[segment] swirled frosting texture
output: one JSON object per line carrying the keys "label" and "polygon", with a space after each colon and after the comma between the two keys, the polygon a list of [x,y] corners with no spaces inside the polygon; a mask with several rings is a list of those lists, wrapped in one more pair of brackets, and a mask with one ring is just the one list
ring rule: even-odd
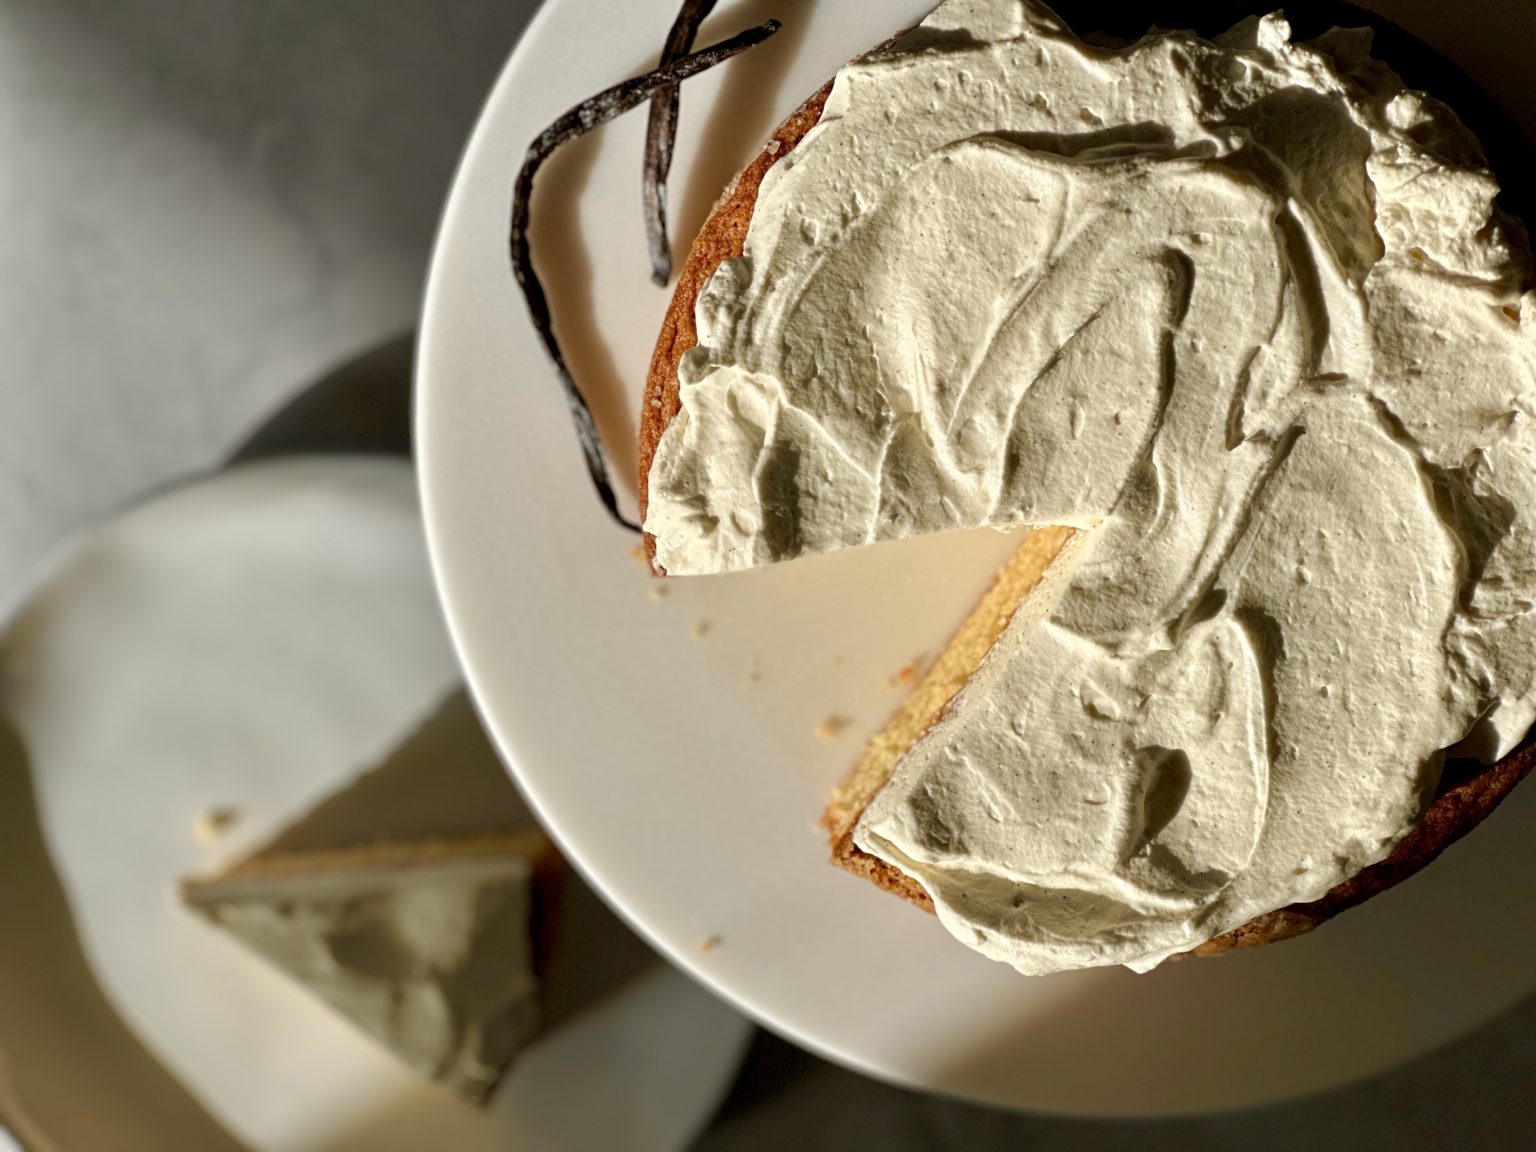
{"label": "swirled frosting texture", "polygon": [[718,572],[947,528],[1056,523],[1083,527],[1085,559],[1051,605],[1017,616],[980,669],[863,814],[855,841],[922,883],[948,929],[980,951],[1031,973],[1112,962],[1144,968],[1273,908],[1313,898],[1387,853],[1418,819],[1452,744],[1490,758],[1506,753],[1532,726],[1536,669],[1536,342],[1525,255],[1500,218],[1480,149],[1451,113],[1370,59],[1365,35],[1339,32],[1297,45],[1280,15],[1246,22],[1215,42],[1172,32],[1114,51],[1083,45],[1043,6],[1006,0],[950,0],[896,47],[841,71],[818,127],[764,179],[742,258],[722,265],[697,302],[699,342],[681,364],[681,404],[652,465],[647,523],[672,574]]}

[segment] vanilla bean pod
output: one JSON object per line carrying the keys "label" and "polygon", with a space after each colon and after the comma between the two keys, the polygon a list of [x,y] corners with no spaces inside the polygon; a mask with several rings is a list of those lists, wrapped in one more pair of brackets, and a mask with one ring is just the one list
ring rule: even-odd
{"label": "vanilla bean pod", "polygon": [[641,528],[619,512],[602,443],[589,406],[580,392],[555,336],[548,300],[532,263],[528,234],[531,201],[535,178],[543,163],[560,147],[633,108],[659,90],[670,87],[723,62],[768,38],[780,29],[779,21],[771,20],[714,45],[689,54],[641,76],[621,82],[570,109],[544,130],[530,145],[514,184],[509,241],[510,257],[515,278],[523,292],[536,330],[559,376],[591,479],[605,508],[618,523],[637,532]]}
{"label": "vanilla bean pod", "polygon": [[[679,85],[672,84],[655,90],[651,95],[644,160],[643,195],[644,216],[653,282],[663,288],[669,282],[671,270],[671,253],[667,222],[667,182],[672,163],[679,111]],[[688,53],[702,23],[714,9],[717,0],[685,0],[669,32],[658,65],[665,67]]]}

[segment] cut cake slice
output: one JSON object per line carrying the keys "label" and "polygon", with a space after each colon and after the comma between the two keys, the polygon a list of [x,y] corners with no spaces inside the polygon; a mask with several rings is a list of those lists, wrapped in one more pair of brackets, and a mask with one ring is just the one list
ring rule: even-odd
{"label": "cut cake slice", "polygon": [[535,873],[552,852],[541,832],[526,829],[497,835],[258,855],[210,878],[184,881],[181,895],[192,908],[303,985],[384,1046],[414,1071],[477,1102],[484,1102],[538,1026],[539,1010],[531,927]]}
{"label": "cut cake slice", "polygon": [[547,975],[562,887],[559,855],[529,814],[491,747],[464,691],[455,691],[382,761],[290,822],[255,851],[212,875],[188,878],[180,887],[185,904],[317,995],[420,1074],[479,1104],[487,1101],[521,1049],[535,1036],[544,1015],[543,977]]}

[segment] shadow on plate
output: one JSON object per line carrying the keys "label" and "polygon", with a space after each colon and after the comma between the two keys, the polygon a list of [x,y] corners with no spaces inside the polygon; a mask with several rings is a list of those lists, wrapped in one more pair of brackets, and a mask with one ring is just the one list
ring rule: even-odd
{"label": "shadow on plate", "polygon": [[404,333],[335,367],[277,410],[229,457],[229,466],[284,456],[331,453],[412,456],[411,409],[414,333]]}
{"label": "shadow on plate", "polygon": [[[591,410],[607,454],[615,488],[631,496],[635,495],[637,462],[635,413],[631,411],[626,378],[637,378],[643,367],[634,364],[626,374],[620,367],[604,335],[602,319],[595,301],[593,256],[581,230],[581,201],[605,139],[605,129],[599,128],[559,149],[548,161],[539,175],[530,216],[530,240],[535,263],[549,299],[557,336],[575,379]],[[641,244],[640,217],[639,179],[637,171],[634,202],[635,244]],[[541,362],[537,371],[547,371]]]}
{"label": "shadow on plate", "polygon": [[27,752],[11,722],[0,717],[0,916],[8,927],[0,953],[0,1036],[11,1055],[8,1063],[15,1096],[24,1103],[34,1124],[61,1148],[109,1152],[135,1152],[145,1148],[196,1149],[200,1152],[245,1152],[241,1145],[163,1068],[120,1019],[98,985],[82,950],[64,889],[57,878],[38,820]]}

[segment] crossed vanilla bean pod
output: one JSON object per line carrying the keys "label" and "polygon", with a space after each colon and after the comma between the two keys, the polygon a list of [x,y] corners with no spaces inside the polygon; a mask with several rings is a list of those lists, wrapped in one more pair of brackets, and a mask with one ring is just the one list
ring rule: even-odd
{"label": "crossed vanilla bean pod", "polygon": [[[672,162],[679,111],[679,87],[673,83],[652,92],[646,140],[643,195],[646,230],[654,283],[664,288],[671,277],[671,254],[666,212],[667,182]],[[663,46],[659,66],[665,67],[685,55],[691,48],[700,26],[715,7],[716,0],[685,0]]]}
{"label": "crossed vanilla bean pod", "polygon": [[[570,109],[544,130],[531,144],[514,183],[509,243],[513,272],[527,302],[532,321],[560,379],[591,479],[605,508],[616,522],[638,533],[641,527],[620,513],[605,454],[591,411],[576,383],[555,336],[548,300],[532,263],[528,234],[530,206],[535,178],[543,163],[560,147],[633,108],[657,92],[669,89],[675,94],[678,83],[723,62],[770,37],[781,28],[779,21],[771,20],[711,46],[683,56],[644,75],[621,82]],[[678,22],[695,6],[689,4]]]}

